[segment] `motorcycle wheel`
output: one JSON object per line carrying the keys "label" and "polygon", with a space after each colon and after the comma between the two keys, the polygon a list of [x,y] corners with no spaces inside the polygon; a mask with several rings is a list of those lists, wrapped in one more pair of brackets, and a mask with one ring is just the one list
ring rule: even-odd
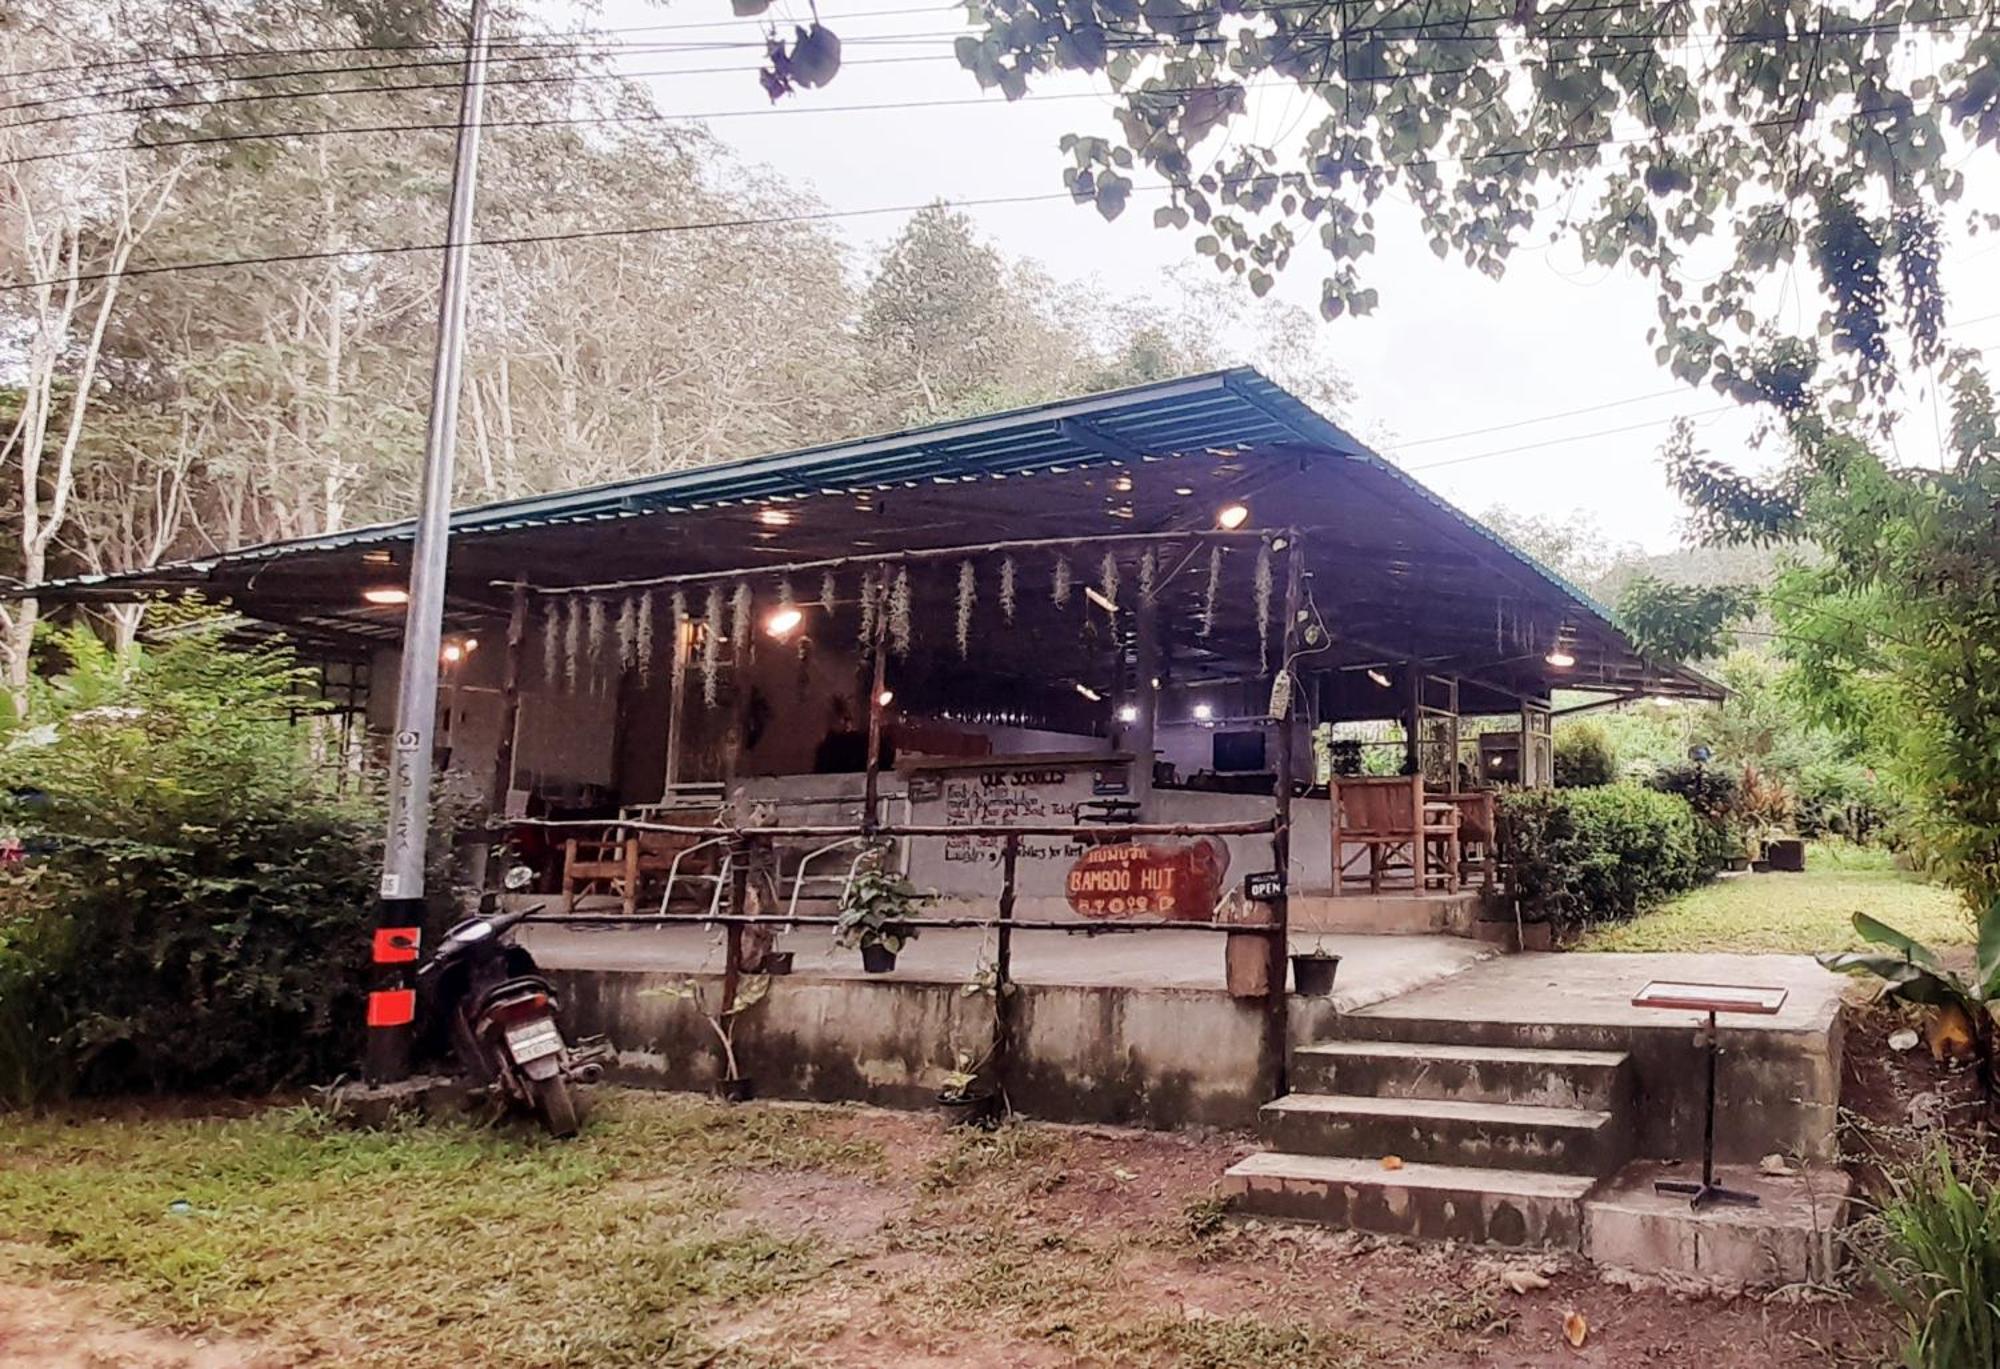
{"label": "motorcycle wheel", "polygon": [[549,1134],[554,1137],[563,1138],[574,1136],[580,1127],[578,1110],[567,1081],[560,1073],[532,1083],[535,1105]]}

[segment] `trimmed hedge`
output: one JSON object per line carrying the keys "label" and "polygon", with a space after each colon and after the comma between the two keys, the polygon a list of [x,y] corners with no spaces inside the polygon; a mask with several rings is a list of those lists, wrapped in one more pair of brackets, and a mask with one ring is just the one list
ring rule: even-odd
{"label": "trimmed hedge", "polygon": [[1633,785],[1619,784],[1579,789],[1514,791],[1501,796],[1500,811],[1512,886],[1524,917],[1552,922],[1563,936],[1595,924],[1627,919],[1704,881],[1713,871],[1705,856],[1700,823],[1685,798]]}

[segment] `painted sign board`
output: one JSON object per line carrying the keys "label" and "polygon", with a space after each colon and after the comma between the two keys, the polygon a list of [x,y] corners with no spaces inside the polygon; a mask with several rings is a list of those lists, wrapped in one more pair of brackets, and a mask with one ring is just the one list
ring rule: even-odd
{"label": "painted sign board", "polygon": [[1079,915],[1094,918],[1156,918],[1187,921],[1211,921],[1229,859],[1226,847],[1214,838],[1204,838],[1178,845],[1125,842],[1095,846],[1084,851],[1071,866],[1066,882],[1068,902]]}

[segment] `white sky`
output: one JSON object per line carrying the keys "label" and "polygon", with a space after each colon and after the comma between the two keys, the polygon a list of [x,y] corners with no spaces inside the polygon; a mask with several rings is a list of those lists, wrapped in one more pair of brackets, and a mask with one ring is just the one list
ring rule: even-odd
{"label": "white sky", "polygon": [[[1382,296],[1374,315],[1327,324],[1332,353],[1357,389],[1351,426],[1444,495],[1473,513],[1495,504],[1553,517],[1584,509],[1612,540],[1662,552],[1679,544],[1680,505],[1662,478],[1657,452],[1672,417],[1692,414],[1708,449],[1754,470],[1769,458],[1746,448],[1751,421],[1711,391],[1685,389],[1655,364],[1645,334],[1655,317],[1653,291],[1628,271],[1583,265],[1569,243],[1518,253],[1501,283],[1432,255],[1418,232],[1396,230],[1393,200],[1378,206],[1378,252],[1361,269]],[[833,106],[979,97],[977,83],[948,56],[959,10],[859,18],[912,0],[833,0],[820,13],[847,43],[845,68],[828,88],[788,98],[774,117],[753,73],[755,54],[634,53],[619,59],[626,72],[738,63],[732,70],[645,78],[662,112],[746,111],[708,122],[711,133],[838,211],[1060,191],[1064,132],[1116,132],[1104,101],[1081,76],[1037,81],[1032,95],[1075,93],[1081,97],[1008,103],[991,93],[978,106],[836,113]],[[1163,291],[1166,270],[1193,257],[1192,235],[1151,227],[1157,195],[1137,194],[1116,223],[1066,201],[968,209],[988,237],[1009,256],[1034,258],[1057,278],[1093,279],[1116,296]],[[1943,260],[1953,342],[2000,346],[2000,296],[2000,242],[1954,240]],[[728,18],[720,0],[663,7],[643,0],[606,0],[591,22],[612,29],[719,19],[713,28],[619,33],[625,43],[744,40],[757,28]],[[1940,443],[1930,392],[1912,387],[1895,441],[1904,460],[1936,462]],[[1252,103],[1260,138],[1282,133],[1312,117],[1302,92],[1277,91]],[[1277,294],[1316,312],[1323,255],[1306,243],[1278,282]],[[897,232],[901,214],[834,221],[861,254],[874,251]],[[1780,304],[1795,328],[1817,311],[1794,290]],[[1978,188],[2000,189],[1984,162],[1965,168]],[[929,40],[872,46],[855,38],[932,34]],[[810,13],[802,0],[783,0],[771,14]],[[878,62],[888,55],[932,60]]]}

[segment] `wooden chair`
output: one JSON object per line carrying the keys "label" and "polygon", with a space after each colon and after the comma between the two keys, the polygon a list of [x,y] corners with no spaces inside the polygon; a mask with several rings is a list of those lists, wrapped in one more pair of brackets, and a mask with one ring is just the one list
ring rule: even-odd
{"label": "wooden chair", "polygon": [[562,879],[563,912],[573,913],[577,896],[607,893],[620,895],[622,911],[628,915],[635,913],[640,881],[641,844],[637,838],[614,825],[595,837],[573,837],[565,840]]}
{"label": "wooden chair", "polygon": [[1333,893],[1341,896],[1351,864],[1365,854],[1369,862],[1368,881],[1371,893],[1381,893],[1384,874],[1397,862],[1407,863],[1414,891],[1423,892],[1435,881],[1447,892],[1456,892],[1459,872],[1458,809],[1451,801],[1425,795],[1422,775],[1335,779],[1330,785]]}
{"label": "wooden chair", "polygon": [[1463,791],[1437,798],[1451,803],[1457,814],[1458,867],[1460,883],[1468,886],[1476,872],[1481,888],[1492,888],[1497,875],[1497,821],[1494,791]]}

